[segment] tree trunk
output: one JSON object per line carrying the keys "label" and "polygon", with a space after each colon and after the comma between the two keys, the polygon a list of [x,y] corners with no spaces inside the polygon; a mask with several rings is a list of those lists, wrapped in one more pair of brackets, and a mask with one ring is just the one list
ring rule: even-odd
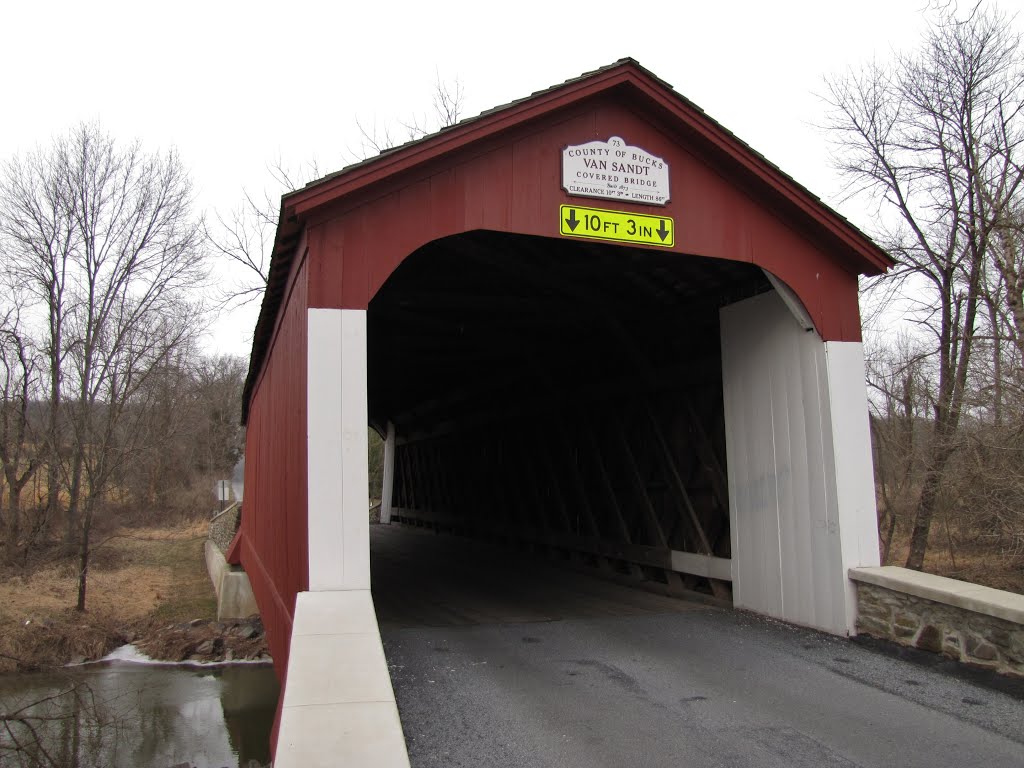
{"label": "tree trunk", "polygon": [[7,516],[6,537],[7,541],[4,547],[4,558],[11,564],[17,556],[17,541],[22,533],[22,521],[18,510],[17,499],[18,495],[14,493],[14,488],[8,486],[7,503]]}
{"label": "tree trunk", "polygon": [[79,536],[79,512],[83,466],[82,448],[76,450],[73,462],[68,504],[66,515],[65,548],[68,553],[73,552]]}
{"label": "tree trunk", "polygon": [[939,472],[935,471],[928,473],[923,487],[915,516],[908,557],[905,568],[922,571],[927,547],[931,524],[934,514],[937,499]]}
{"label": "tree trunk", "polygon": [[906,568],[921,571],[923,567],[931,525],[937,507],[942,476],[951,455],[950,437],[947,433],[948,429],[943,422],[937,424],[921,492],[917,503]]}
{"label": "tree trunk", "polygon": [[83,521],[80,539],[80,570],[78,582],[78,592],[76,610],[80,612],[85,612],[90,550],[90,538],[92,519],[92,505],[87,503]]}
{"label": "tree trunk", "polygon": [[896,527],[897,520],[896,516],[890,513],[889,517],[888,526],[884,536],[882,556],[882,565],[888,565],[892,543]]}
{"label": "tree trunk", "polygon": [[[47,487],[45,513],[46,519],[52,521],[58,517],[59,509],[59,490],[60,484],[59,475],[58,460],[55,450],[51,450],[51,454],[47,459],[47,464],[46,479]],[[65,532],[65,542],[69,544],[73,544],[73,540],[68,537],[67,532]]]}
{"label": "tree trunk", "polygon": [[15,483],[8,482],[8,510],[6,530],[5,558],[8,563],[13,563],[17,556],[18,550],[18,541],[21,535],[20,516],[20,487]]}
{"label": "tree trunk", "polygon": [[[63,342],[61,324],[62,302],[54,296],[51,288],[51,340],[52,348],[50,352],[50,409],[47,428],[48,429],[47,484],[46,520],[53,521],[58,517],[59,510],[60,468],[60,430],[61,386],[62,378],[60,349]],[[69,519],[65,535],[65,547],[69,552],[74,543],[74,526]]]}

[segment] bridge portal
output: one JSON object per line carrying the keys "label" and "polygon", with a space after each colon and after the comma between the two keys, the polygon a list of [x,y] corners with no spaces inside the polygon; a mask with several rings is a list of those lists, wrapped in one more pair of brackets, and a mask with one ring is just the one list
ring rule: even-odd
{"label": "bridge portal", "polygon": [[669,588],[703,592],[755,611],[842,635],[854,631],[855,600],[847,569],[879,563],[857,291],[858,274],[880,274],[891,262],[876,245],[778,169],[633,60],[626,59],[325,177],[284,198],[267,292],[258,322],[244,404],[247,426],[245,513],[237,551],[251,578],[277,665],[286,666],[298,594],[370,589],[366,451],[368,428],[387,437],[383,517],[525,546]]}

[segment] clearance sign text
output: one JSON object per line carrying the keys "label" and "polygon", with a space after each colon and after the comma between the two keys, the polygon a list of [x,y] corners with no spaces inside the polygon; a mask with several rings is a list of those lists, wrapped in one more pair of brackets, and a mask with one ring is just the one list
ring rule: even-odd
{"label": "clearance sign text", "polygon": [[674,246],[674,220],[666,216],[656,216],[573,205],[560,205],[560,233],[564,236],[589,238],[621,242],[670,247]]}

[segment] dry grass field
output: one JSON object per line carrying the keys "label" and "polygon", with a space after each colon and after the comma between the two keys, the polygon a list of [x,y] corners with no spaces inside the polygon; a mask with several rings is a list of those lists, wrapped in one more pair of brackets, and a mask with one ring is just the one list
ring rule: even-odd
{"label": "dry grass field", "polygon": [[101,545],[94,551],[88,584],[87,611],[83,614],[73,610],[77,594],[76,563],[42,555],[36,562],[20,569],[5,569],[0,575],[0,672],[99,657],[121,644],[134,639],[154,626],[213,618],[216,611],[215,595],[205,569],[203,553],[207,524],[204,520],[150,527],[122,527],[97,537]]}
{"label": "dry grass field", "polygon": [[[1017,593],[1024,594],[1024,556],[1004,552],[994,547],[986,547],[961,541],[950,547],[942,526],[934,526],[929,548],[925,560],[925,572]],[[901,566],[906,562],[909,546],[909,536],[895,538],[887,564]]]}

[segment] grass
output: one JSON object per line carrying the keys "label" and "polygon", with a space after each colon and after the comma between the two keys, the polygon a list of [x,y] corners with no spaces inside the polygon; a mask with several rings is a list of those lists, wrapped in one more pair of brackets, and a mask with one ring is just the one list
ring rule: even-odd
{"label": "grass", "polygon": [[[996,547],[986,547],[965,541],[956,535],[952,547],[943,527],[939,524],[933,526],[923,568],[925,572],[1024,595],[1024,557],[1001,552]],[[887,565],[903,566],[909,552],[909,532],[900,532],[894,538]]]}
{"label": "grass", "polygon": [[66,663],[78,657],[92,658],[102,655],[148,627],[216,617],[216,597],[206,571],[203,551],[207,526],[206,520],[159,526],[120,528],[96,538],[102,543],[94,550],[84,615],[73,610],[77,595],[77,570],[73,560],[41,561],[31,568],[0,573],[0,671]]}

